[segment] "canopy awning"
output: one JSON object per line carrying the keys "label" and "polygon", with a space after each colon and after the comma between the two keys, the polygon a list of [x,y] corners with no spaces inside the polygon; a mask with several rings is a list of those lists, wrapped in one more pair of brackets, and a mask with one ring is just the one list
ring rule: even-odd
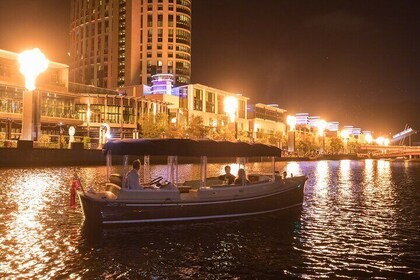
{"label": "canopy awning", "polygon": [[104,151],[106,152],[110,151],[114,155],[139,155],[162,156],[174,156],[197,157],[201,156],[216,157],[249,157],[270,156],[281,157],[281,150],[277,147],[261,144],[250,144],[243,142],[215,141],[211,140],[170,139],[129,139],[127,140],[117,140],[108,142],[104,146]]}

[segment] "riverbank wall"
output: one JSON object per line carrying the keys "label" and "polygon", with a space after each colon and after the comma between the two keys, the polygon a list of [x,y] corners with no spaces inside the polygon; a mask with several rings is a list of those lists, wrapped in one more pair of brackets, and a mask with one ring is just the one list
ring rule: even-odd
{"label": "riverbank wall", "polygon": [[[0,148],[0,167],[4,168],[11,167],[39,167],[62,166],[102,166],[106,165],[105,155],[102,150],[84,149],[54,149],[32,148],[28,149],[12,148]],[[278,161],[299,161],[322,160],[336,160],[349,159],[354,160],[361,159],[354,155],[328,155],[314,159],[305,157],[287,157],[277,158]],[[218,163],[235,162],[236,158],[209,158],[208,163]],[[151,157],[151,164],[166,164],[168,158],[164,157]],[[185,158],[179,157],[179,163],[183,164],[200,162],[200,158]],[[248,158],[248,162],[259,162],[270,161],[272,159],[265,157]],[[122,156],[113,156],[113,164],[118,165],[122,163]],[[133,156],[129,156],[129,162],[139,157]],[[142,163],[144,161],[140,156]]]}

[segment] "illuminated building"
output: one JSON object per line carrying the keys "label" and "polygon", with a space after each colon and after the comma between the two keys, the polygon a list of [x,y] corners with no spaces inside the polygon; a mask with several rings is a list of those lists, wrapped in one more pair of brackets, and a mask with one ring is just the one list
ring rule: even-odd
{"label": "illuminated building", "polygon": [[308,125],[312,128],[314,128],[318,126],[318,121],[319,123],[320,117],[318,116],[312,116],[308,117]]}
{"label": "illuminated building", "polygon": [[[98,138],[101,125],[106,122],[111,128],[111,135],[116,138],[121,137],[121,131],[124,138],[133,138],[133,132],[137,127],[138,119],[147,114],[162,112],[167,113],[169,108],[166,103],[147,99],[137,92],[136,87],[125,88],[118,91],[68,82],[68,66],[60,63],[50,62],[47,71],[41,74],[37,80],[36,90],[39,94],[39,110],[41,126],[41,135],[47,135],[53,143],[57,139],[61,128],[68,129],[70,125],[76,127],[76,138],[80,138],[89,134],[93,139]],[[25,82],[17,63],[18,54],[0,49],[0,139],[20,139],[21,135],[24,87]]]}
{"label": "illuminated building", "polygon": [[328,122],[328,127],[326,128],[330,131],[332,131],[337,132],[339,129],[339,122]]}
{"label": "illuminated building", "polygon": [[143,84],[150,85],[153,74],[166,73],[173,74],[176,86],[190,83],[191,69],[191,0],[94,0],[90,1],[82,0],[71,0],[70,52],[70,81],[78,83],[108,88],[113,88]]}
{"label": "illuminated building", "polygon": [[309,119],[309,114],[307,113],[299,113],[295,115],[296,119],[296,124],[297,126],[301,125],[305,126],[309,124],[308,117]]}
{"label": "illuminated building", "polygon": [[263,137],[263,135],[274,135],[279,132],[281,135],[285,135],[286,131],[286,110],[278,108],[278,105],[267,105],[259,103],[248,106],[248,110],[249,128],[252,133],[254,139],[258,139]]}

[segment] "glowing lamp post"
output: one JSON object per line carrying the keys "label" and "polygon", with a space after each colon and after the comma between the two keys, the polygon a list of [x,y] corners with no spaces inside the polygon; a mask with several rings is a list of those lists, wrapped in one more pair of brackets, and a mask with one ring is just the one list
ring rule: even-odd
{"label": "glowing lamp post", "polygon": [[[47,70],[49,61],[48,61],[43,53],[37,48],[23,52],[18,56],[18,60],[20,67],[20,72],[25,76],[25,87],[27,91],[24,93],[23,100],[22,127],[22,140],[32,140],[37,139],[40,135],[40,127],[39,96],[34,93],[36,80],[41,73]],[[34,135],[34,128],[35,130],[35,138]]]}
{"label": "glowing lamp post", "polygon": [[234,123],[235,129],[235,139],[237,139],[238,134],[237,136],[238,131],[236,119],[237,112],[238,106],[238,102],[237,98],[233,97],[234,96],[229,96],[224,99],[224,109],[225,113],[229,116],[230,122]]}
{"label": "glowing lamp post", "polygon": [[347,148],[348,140],[350,136],[350,132],[347,130],[342,130],[341,133],[342,134],[340,134],[344,141],[344,152],[346,155],[347,151]]}
{"label": "glowing lamp post", "polygon": [[289,125],[288,138],[288,152],[289,152],[293,153],[295,150],[295,132],[296,122],[296,118],[295,116],[291,116],[289,115],[286,120],[288,127]]}
{"label": "glowing lamp post", "polygon": [[383,146],[385,141],[385,138],[383,137],[378,137],[375,141],[379,146]]}
{"label": "glowing lamp post", "polygon": [[324,153],[325,149],[325,130],[327,126],[327,122],[324,120],[319,120],[317,124],[318,132],[319,136],[323,138],[322,139],[321,153]]}
{"label": "glowing lamp post", "polygon": [[373,142],[373,138],[371,134],[366,134],[365,139],[368,144],[371,144]]}

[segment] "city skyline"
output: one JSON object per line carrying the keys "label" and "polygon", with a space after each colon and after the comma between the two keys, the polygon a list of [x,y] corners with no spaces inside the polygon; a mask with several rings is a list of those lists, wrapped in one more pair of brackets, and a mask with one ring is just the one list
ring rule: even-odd
{"label": "city skyline", "polygon": [[[304,112],[320,116],[329,121],[339,121],[341,125],[352,125],[381,134],[395,133],[403,129],[406,122],[417,130],[420,125],[416,113],[420,97],[418,93],[419,83],[416,79],[419,73],[418,64],[419,56],[416,52],[419,30],[415,16],[416,6],[414,1],[386,2],[380,5],[378,1],[345,3],[335,2],[325,2],[321,4],[295,3],[287,1],[240,1],[197,1],[193,2],[192,63],[192,82],[205,84],[225,90],[241,93],[251,98],[251,103],[277,103],[292,114]],[[50,59],[68,64],[70,7],[70,1],[19,1],[0,4],[3,23],[0,28],[0,48],[18,52],[31,47],[40,47]],[[13,21],[13,27],[4,23]],[[16,13],[4,12],[11,10],[20,11]]]}

